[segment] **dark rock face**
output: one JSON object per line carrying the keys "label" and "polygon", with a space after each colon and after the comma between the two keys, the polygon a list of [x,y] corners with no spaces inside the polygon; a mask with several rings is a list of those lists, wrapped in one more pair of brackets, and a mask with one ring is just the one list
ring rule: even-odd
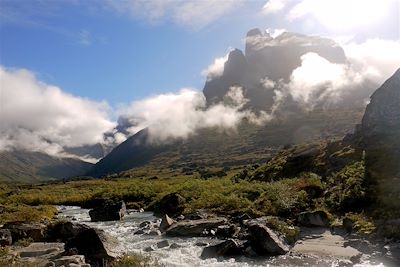
{"label": "dark rock face", "polygon": [[378,202],[384,206],[391,209],[400,215],[400,188],[399,184],[400,174],[400,166],[399,162],[400,154],[400,69],[379,88],[375,92],[371,97],[371,100],[366,109],[361,125],[356,133],[361,139],[361,145],[365,152],[367,180],[370,186],[370,190],[369,194],[377,197]]}
{"label": "dark rock face", "polygon": [[0,247],[4,246],[8,246],[12,244],[12,236],[10,230],[6,229],[0,229]]}
{"label": "dark rock face", "polygon": [[254,224],[249,225],[248,229],[249,235],[249,241],[250,239],[252,249],[259,255],[282,255],[286,254],[289,250],[289,246],[272,230],[265,226],[261,224],[254,223]]}
{"label": "dark rock face", "polygon": [[12,241],[15,242],[22,239],[28,238],[32,238],[34,242],[42,241],[45,239],[46,233],[46,227],[48,227],[44,224],[38,223],[31,223],[13,222],[9,222],[11,223],[6,223],[3,227],[3,229],[6,229],[10,231],[12,237]]}
{"label": "dark rock face", "polygon": [[315,227],[325,227],[329,226],[329,219],[327,213],[323,211],[319,210],[311,212],[303,212],[299,214],[298,219],[299,224],[300,224],[304,226]]}
{"label": "dark rock face", "polygon": [[236,241],[232,239],[229,239],[225,241],[216,245],[205,247],[202,252],[201,257],[203,259],[218,257],[234,256],[241,255],[242,253],[239,245]]}
{"label": "dark rock face", "polygon": [[224,66],[224,71],[222,77],[216,77],[207,81],[204,87],[203,92],[207,100],[207,103],[212,104],[220,102],[228,91],[231,86],[240,85],[244,84],[246,78],[247,68],[248,68],[246,59],[242,52],[238,48],[229,53],[228,59]]}
{"label": "dark rock face", "polygon": [[156,215],[167,214],[171,215],[169,216],[174,216],[179,215],[184,211],[186,200],[182,196],[177,193],[172,193],[163,197],[155,206],[155,207],[154,211]]}
{"label": "dark rock face", "polygon": [[67,221],[60,221],[52,224],[47,227],[46,241],[47,240],[48,240],[52,242],[57,241],[65,242],[70,239],[75,237],[79,234],[86,230],[90,229],[90,227],[86,225],[75,223],[74,223]]}
{"label": "dark rock face", "polygon": [[188,237],[212,235],[211,231],[215,232],[218,227],[227,224],[227,220],[224,218],[209,218],[211,219],[190,220],[186,220],[177,222],[165,231],[167,236],[184,236]]}
{"label": "dark rock face", "polygon": [[390,133],[399,131],[400,129],[400,68],[396,73],[383,84],[380,88],[375,91],[371,97],[371,100],[366,109],[362,122],[362,129],[364,138],[372,137],[376,135],[385,134],[385,135]]}
{"label": "dark rock face", "polygon": [[103,206],[97,207],[89,211],[89,214],[91,218],[91,221],[95,222],[100,221],[109,221],[120,220],[125,216],[126,212],[126,206],[124,201],[119,201],[117,202],[109,203],[105,203]]}
{"label": "dark rock face", "polygon": [[121,258],[123,250],[120,246],[117,240],[113,238],[108,235],[103,231],[98,229],[89,228],[80,233],[76,236],[66,242],[65,247],[66,250],[77,250],[79,254],[83,255],[92,262],[99,263],[110,262],[117,258]]}
{"label": "dark rock face", "polygon": [[[267,78],[271,80],[277,82],[281,79],[287,83],[293,70],[301,65],[301,56],[307,53],[315,53],[333,63],[338,63],[342,64],[346,63],[346,58],[343,49],[333,41],[329,39],[286,32],[273,39],[269,34],[258,29],[252,29],[247,33],[246,42],[245,55],[238,49],[232,51],[229,55],[228,59],[225,64],[223,74],[218,77],[210,77],[207,81],[203,90],[205,96],[208,104],[213,104],[222,101],[224,96],[228,91],[231,86],[239,86],[243,87],[246,98],[250,99],[249,106],[254,109],[269,110],[273,104],[274,88],[264,88],[262,80]],[[368,97],[368,93],[364,96]]]}

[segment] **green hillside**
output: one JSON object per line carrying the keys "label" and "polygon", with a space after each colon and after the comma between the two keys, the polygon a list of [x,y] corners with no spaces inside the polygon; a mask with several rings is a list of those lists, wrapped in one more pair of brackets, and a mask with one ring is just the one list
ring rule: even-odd
{"label": "green hillside", "polygon": [[62,179],[82,175],[92,168],[93,164],[76,159],[70,158],[61,158],[53,157],[44,153],[23,151],[5,151],[0,153],[0,182],[36,183],[37,182]]}
{"label": "green hillside", "polygon": [[342,137],[347,133],[353,131],[355,124],[360,122],[364,110],[316,110],[310,113],[293,116],[286,120],[276,120],[263,126],[258,126],[244,122],[236,130],[222,132],[218,129],[204,129],[185,140],[172,141],[165,144],[150,144],[148,140],[148,133],[145,129],[128,139],[95,165],[93,169],[88,174],[94,176],[100,176],[125,171],[130,169],[147,165],[152,168],[159,169],[167,168],[184,172],[203,171],[207,168],[225,168],[265,162],[276,153],[278,149],[286,145],[299,143],[328,138]]}

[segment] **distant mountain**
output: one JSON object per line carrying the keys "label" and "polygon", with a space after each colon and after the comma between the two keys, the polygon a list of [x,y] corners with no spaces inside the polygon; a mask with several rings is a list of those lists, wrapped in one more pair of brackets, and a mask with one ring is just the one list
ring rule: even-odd
{"label": "distant mountain", "polygon": [[[269,111],[274,101],[274,87],[269,88],[265,88],[263,80],[268,79],[276,83],[279,81],[288,82],[292,73],[296,68],[301,66],[301,56],[308,53],[315,53],[332,63],[341,64],[346,64],[347,60],[343,49],[331,39],[285,32],[273,39],[267,32],[262,32],[258,29],[252,29],[247,33],[246,40],[245,55],[241,50],[237,49],[231,51],[225,64],[223,74],[218,77],[210,77],[207,81],[203,91],[209,105],[222,101],[224,96],[228,91],[231,86],[241,86],[244,90],[244,96],[250,100],[248,107],[257,110],[264,110]],[[369,81],[359,86],[363,90],[353,90],[352,94],[346,95],[345,100],[341,102],[342,106],[351,106],[356,105],[361,106],[377,86]]]}
{"label": "distant mountain", "polygon": [[282,121],[275,121],[264,126],[258,126],[245,122],[240,125],[237,130],[227,133],[217,129],[203,129],[187,139],[180,139],[160,144],[150,142],[148,131],[145,129],[132,136],[118,146],[105,157],[98,162],[88,174],[97,177],[109,174],[125,171],[133,168],[147,166],[153,169],[164,169],[179,170],[183,172],[199,171],[205,168],[229,168],[251,164],[263,163],[276,153],[279,148],[285,145],[333,137],[341,137],[353,129],[355,125],[361,120],[363,109],[357,110],[318,110]]}
{"label": "distant mountain", "polygon": [[[313,111],[308,112],[301,109],[292,101],[288,100],[279,116],[272,122],[264,126],[256,126],[245,122],[233,133],[227,134],[215,129],[209,129],[203,130],[185,140],[175,140],[162,144],[156,144],[149,142],[148,131],[144,130],[129,138],[96,164],[89,174],[95,176],[100,176],[142,166],[181,168],[185,170],[190,170],[200,167],[208,166],[212,167],[235,166],[265,161],[278,148],[287,144],[299,143],[309,140],[331,137],[341,137],[353,129],[355,124],[359,123],[365,107],[365,101],[377,86],[372,83],[365,83],[360,85],[364,89],[353,91],[353,95],[347,95],[345,99],[346,105],[334,106],[329,109],[318,107]],[[267,89],[263,84],[263,79],[267,78],[275,81],[288,81],[293,70],[301,65],[301,56],[309,52],[316,53],[333,63],[346,64],[347,60],[343,49],[333,41],[329,39],[309,36],[293,33],[284,33],[275,38],[257,29],[247,32],[245,54],[237,48],[230,52],[221,76],[208,78],[203,89],[208,105],[212,105],[223,100],[230,87],[235,85],[243,87],[245,96],[250,100],[246,107],[257,111],[270,109],[274,102],[274,88]]]}
{"label": "distant mountain", "polygon": [[58,158],[43,153],[24,151],[4,151],[0,153],[0,182],[11,182],[32,183],[51,180],[56,180],[78,176],[80,176],[86,173],[92,168],[93,164],[72,158]]}

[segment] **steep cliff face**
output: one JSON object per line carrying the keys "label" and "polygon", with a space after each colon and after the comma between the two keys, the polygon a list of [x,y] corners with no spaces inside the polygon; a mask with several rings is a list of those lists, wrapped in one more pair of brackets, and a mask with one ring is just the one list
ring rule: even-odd
{"label": "steep cliff face", "polygon": [[390,208],[400,213],[400,139],[400,69],[390,78],[372,95],[371,100],[366,109],[359,132],[366,155],[366,168],[368,180],[371,184],[372,194],[376,194],[379,203],[386,208]]}
{"label": "steep cliff face", "polygon": [[400,69],[390,78],[371,96],[371,100],[366,109],[366,111],[362,121],[362,130],[365,138],[371,138],[376,135],[387,135],[391,133],[399,132],[400,128]]}
{"label": "steep cliff face", "polygon": [[342,48],[333,41],[329,39],[286,32],[274,38],[265,32],[262,32],[258,29],[251,29],[246,36],[246,40],[245,55],[238,48],[231,52],[225,66],[223,74],[219,77],[215,77],[207,81],[203,91],[209,104],[220,102],[231,86],[242,86],[245,96],[250,100],[249,107],[258,110],[269,110],[273,104],[274,92],[274,86],[265,86],[265,79],[275,82],[281,81],[288,82],[291,74],[297,67],[301,66],[301,57],[308,53],[315,53],[333,63],[346,63],[346,57]]}
{"label": "steep cliff face", "polygon": [[224,72],[222,76],[211,79],[207,81],[204,87],[203,92],[209,104],[212,104],[220,102],[231,86],[242,85],[246,83],[246,79],[248,66],[247,65],[247,61],[241,50],[235,49],[229,53],[228,59],[225,63],[224,68]]}

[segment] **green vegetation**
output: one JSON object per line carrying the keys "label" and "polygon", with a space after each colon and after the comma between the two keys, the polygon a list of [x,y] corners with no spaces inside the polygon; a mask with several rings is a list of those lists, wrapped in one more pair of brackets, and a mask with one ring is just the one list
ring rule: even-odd
{"label": "green vegetation", "polygon": [[[2,212],[0,223],[11,221],[37,221],[53,218],[57,211],[53,205],[76,205],[91,208],[99,200],[124,200],[128,207],[152,210],[163,197],[171,193],[177,193],[185,199],[183,214],[190,214],[202,209],[217,214],[234,216],[246,213],[252,217],[267,216],[277,216],[286,220],[284,224],[278,223],[271,223],[270,227],[284,234],[289,240],[293,240],[298,233],[298,229],[292,226],[297,214],[303,211],[323,210],[332,215],[332,221],[337,220],[345,215],[354,222],[354,230],[359,233],[370,234],[375,232],[373,221],[368,217],[371,200],[367,190],[365,161],[360,151],[338,141],[292,146],[283,150],[266,164],[260,166],[255,164],[241,169],[235,169],[212,167],[198,171],[184,169],[178,170],[169,168],[159,169],[148,166],[127,171],[101,179],[79,180],[38,185],[0,185],[0,208]],[[398,231],[395,229],[387,229],[388,234]]]}
{"label": "green vegetation", "polygon": [[350,212],[345,215],[344,220],[346,219],[352,222],[352,230],[357,233],[365,235],[370,235],[376,232],[376,227],[374,223],[371,218],[362,213],[354,213]]}
{"label": "green vegetation", "polygon": [[112,267],[162,267],[163,265],[159,263],[154,259],[148,256],[146,256],[138,254],[129,254],[131,255],[126,255],[122,258],[113,262],[111,266]]}
{"label": "green vegetation", "polygon": [[[75,181],[65,183],[33,186],[26,188],[22,187],[14,191],[6,198],[0,199],[0,203],[7,208],[4,222],[17,218],[19,210],[14,211],[11,207],[30,208],[48,217],[51,205],[87,205],[92,199],[123,199],[131,205],[133,204],[145,208],[151,207],[164,196],[170,193],[176,192],[182,195],[187,201],[184,213],[191,213],[199,209],[205,209],[216,213],[230,215],[245,213],[253,216],[270,215],[290,215],[308,207],[307,193],[299,187],[300,179],[286,179],[273,183],[243,180],[239,181],[232,180],[233,172],[226,177],[209,179],[205,180],[194,176],[161,177],[157,179],[142,178],[138,179],[123,179],[101,180]],[[20,217],[27,220],[39,220],[38,216]]]}
{"label": "green vegetation", "polygon": [[327,204],[334,210],[339,211],[360,210],[370,203],[366,195],[365,176],[365,168],[364,163],[362,161],[349,165],[344,168],[339,172],[328,178],[328,185],[329,189],[327,195]]}

